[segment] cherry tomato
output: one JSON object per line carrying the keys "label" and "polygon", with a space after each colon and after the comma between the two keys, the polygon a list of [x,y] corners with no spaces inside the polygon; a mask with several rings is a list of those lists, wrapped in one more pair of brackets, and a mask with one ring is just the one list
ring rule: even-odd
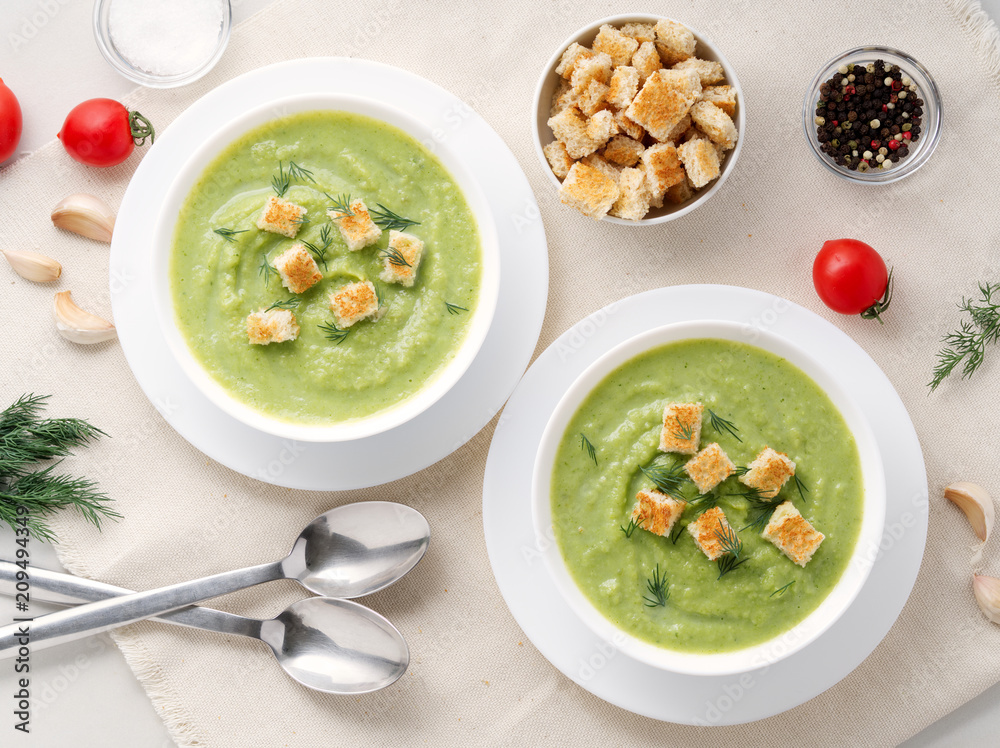
{"label": "cherry tomato", "polygon": [[15,94],[0,80],[0,162],[6,161],[14,154],[19,143],[23,125],[21,108]]}
{"label": "cherry tomato", "polygon": [[68,115],[58,136],[71,157],[85,164],[103,167],[114,166],[124,161],[133,152],[135,145],[143,145],[148,136],[153,143],[155,133],[149,121],[138,112],[131,112],[120,103],[111,99],[99,98],[85,101],[74,108]]}
{"label": "cherry tomato", "polygon": [[815,259],[813,267],[813,279],[816,290],[821,299],[830,309],[843,314],[858,314],[867,319],[878,319],[881,324],[880,314],[888,308],[892,293],[891,275],[882,258],[871,246],[855,239],[839,239],[825,242]]}

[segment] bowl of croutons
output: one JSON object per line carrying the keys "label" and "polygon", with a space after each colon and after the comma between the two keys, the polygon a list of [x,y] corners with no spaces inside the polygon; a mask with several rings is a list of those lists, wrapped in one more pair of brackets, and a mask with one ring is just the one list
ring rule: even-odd
{"label": "bowl of croutons", "polygon": [[623,224],[657,224],[680,218],[704,203],[719,190],[734,167],[741,149],[745,118],[740,85],[733,68],[710,39],[680,22],[655,15],[634,14],[609,17],[584,27],[568,38],[548,61],[536,86],[534,135],[537,155],[565,204],[594,219]]}

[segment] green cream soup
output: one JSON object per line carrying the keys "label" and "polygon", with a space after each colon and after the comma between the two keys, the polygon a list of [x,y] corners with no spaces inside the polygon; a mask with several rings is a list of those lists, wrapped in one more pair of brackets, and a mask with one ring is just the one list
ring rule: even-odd
{"label": "green cream soup", "polygon": [[[180,329],[197,359],[231,395],[267,415],[291,422],[320,425],[370,416],[415,395],[447,365],[460,347],[477,304],[481,273],[481,248],[475,220],[459,188],[442,164],[413,138],[385,123],[351,113],[316,111],[278,119],[249,132],[228,146],[205,170],[182,206],[174,235],[170,273],[172,294]],[[371,210],[379,204],[420,224],[404,229],[425,243],[414,287],[378,281],[390,235],[386,229],[377,244],[352,253],[326,214],[335,198],[363,199]],[[333,323],[329,292],[361,279],[376,282],[383,302],[382,317],[356,322],[342,340],[330,340],[321,326]],[[301,295],[288,292],[277,275],[261,268],[297,242],[307,241],[322,250],[324,228],[331,237],[320,282]],[[293,174],[285,199],[308,209],[306,222],[294,240],[256,228],[257,220],[268,197],[275,194],[272,179],[291,162],[312,174]],[[258,346],[249,344],[246,319],[250,313],[290,299],[299,300],[293,311],[301,330],[297,340]],[[214,231],[221,228],[238,232],[227,238]]]}
{"label": "green cream soup", "polygon": [[[664,345],[630,360],[611,373],[590,393],[571,420],[558,448],[552,479],[553,528],[567,566],[581,590],[604,616],[631,635],[663,647],[686,652],[715,653],[745,648],[772,638],[803,620],[833,589],[847,566],[860,532],[863,495],[860,462],[854,439],[833,403],[806,374],[786,361],[753,346],[721,340],[707,339]],[[747,465],[766,446],[788,454],[805,489],[802,496],[791,479],[780,492],[779,500],[788,499],[826,537],[805,569],[796,565],[748,524],[754,515],[745,496],[733,495],[747,488],[732,475],[717,488],[718,503],[742,541],[744,563],[720,578],[720,568],[699,550],[689,532],[674,527],[676,542],[636,528],[628,538],[621,528],[627,528],[637,492],[654,486],[639,468],[653,464],[680,465],[689,457],[663,454],[658,449],[664,406],[670,402],[701,402],[705,408],[700,447],[716,441],[738,467]],[[658,564],[670,594],[665,606],[648,607],[644,598],[652,597],[646,585]],[[742,441],[709,425],[708,409],[732,423]],[[689,502],[678,524],[686,525],[700,515],[705,507]],[[681,490],[689,501],[699,496],[695,485],[686,480]],[[597,464],[591,459],[581,434],[594,445]]]}

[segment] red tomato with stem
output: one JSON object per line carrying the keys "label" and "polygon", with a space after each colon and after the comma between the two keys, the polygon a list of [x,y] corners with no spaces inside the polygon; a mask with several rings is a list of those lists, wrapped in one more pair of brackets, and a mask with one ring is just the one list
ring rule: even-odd
{"label": "red tomato with stem", "polygon": [[813,267],[813,279],[816,290],[821,299],[830,309],[843,314],[858,314],[866,319],[876,319],[882,324],[880,316],[889,306],[892,293],[892,275],[881,256],[870,246],[855,239],[839,239],[825,242],[815,259]]}
{"label": "red tomato with stem", "polygon": [[23,125],[22,112],[18,100],[12,91],[0,80],[0,162],[5,161],[15,154],[21,136]]}
{"label": "red tomato with stem", "polygon": [[153,142],[155,138],[155,132],[150,122],[137,111],[130,111],[120,103],[111,99],[99,98],[86,101],[78,105],[68,115],[58,135],[69,155],[81,163],[102,167],[114,166],[124,161],[133,152],[135,145],[143,145],[147,137]]}

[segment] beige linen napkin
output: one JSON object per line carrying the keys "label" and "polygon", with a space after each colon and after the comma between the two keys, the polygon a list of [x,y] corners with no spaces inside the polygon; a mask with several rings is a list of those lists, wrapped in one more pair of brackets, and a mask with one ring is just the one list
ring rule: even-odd
{"label": "beige linen napkin", "polygon": [[[0,404],[26,391],[54,394],[51,412],[86,417],[113,435],[69,462],[72,469],[99,479],[125,517],[99,533],[69,513],[57,519],[61,558],[74,572],[139,590],[281,557],[300,527],[323,510],[351,501],[388,498],[407,502],[425,513],[435,533],[427,558],[405,580],[367,601],[397,624],[412,648],[412,668],[394,688],[363,697],[340,698],[313,693],[287,679],[262,644],[147,622],[117,632],[116,640],[180,745],[210,747],[426,744],[435,745],[636,745],[803,744],[856,745],[898,742],[979,693],[1000,675],[1000,628],[984,621],[972,598],[967,548],[973,537],[964,517],[941,498],[943,484],[959,479],[976,481],[1000,495],[996,394],[1000,385],[1000,349],[969,382],[950,381],[931,396],[926,387],[940,335],[958,322],[955,303],[981,280],[1000,280],[997,252],[1000,79],[995,30],[973,3],[924,1],[811,3],[792,2],[574,3],[335,3],[281,0],[236,29],[225,57],[209,77],[181,91],[138,90],[127,101],[163,128],[194,100],[235,75],[278,60],[315,55],[353,55],[400,66],[440,84],[472,105],[510,145],[535,189],[549,238],[551,269],[549,309],[538,350],[581,317],[622,296],[670,284],[717,282],[761,289],[793,300],[833,321],[857,340],[889,375],[910,411],[925,450],[931,493],[931,524],[924,564],[909,603],[885,641],[861,667],[827,693],[784,715],[738,728],[688,728],[642,718],[603,702],[566,679],[538,654],[509,615],[490,573],[481,527],[481,485],[492,425],[435,467],[381,488],[335,494],[297,492],[246,479],[205,458],[171,430],[137,387],[116,342],[84,348],[59,339],[48,316],[53,290],[72,289],[80,305],[108,316],[107,247],[52,229],[46,213],[66,192],[91,191],[118,205],[141,154],[108,171],[72,163],[55,141],[0,176],[0,246],[47,251],[65,264],[64,277],[55,287],[32,285],[1,269],[0,318],[4,319]],[[598,17],[627,11],[667,13],[711,35],[740,74],[748,116],[743,153],[732,177],[712,202],[673,224],[641,229],[596,223],[560,205],[533,151],[530,132],[532,93],[541,67],[567,35]],[[860,43],[883,43],[911,53],[933,73],[944,97],[944,132],[938,151],[920,172],[896,185],[867,189],[828,176],[807,152],[799,122],[804,88],[823,61]],[[896,297],[883,326],[827,312],[811,289],[810,262],[824,239],[858,237],[879,249],[895,269]],[[305,593],[294,583],[274,583],[216,600],[219,608],[255,616],[271,616]],[[1000,550],[990,544],[985,570],[1000,575]]]}

